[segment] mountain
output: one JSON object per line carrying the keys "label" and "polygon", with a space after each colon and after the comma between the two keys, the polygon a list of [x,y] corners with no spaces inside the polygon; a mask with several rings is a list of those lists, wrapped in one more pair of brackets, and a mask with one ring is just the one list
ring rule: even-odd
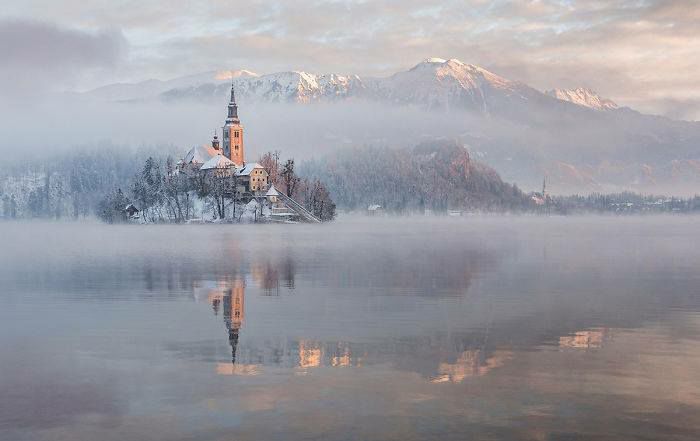
{"label": "mountain", "polygon": [[86,92],[85,95],[95,98],[112,101],[126,101],[150,99],[155,98],[168,91],[214,84],[230,84],[231,77],[238,78],[253,78],[259,75],[247,70],[239,70],[237,71],[212,71],[186,76],[164,81],[163,80],[151,79],[136,83],[119,83],[108,85]]}
{"label": "mountain", "polygon": [[575,89],[554,89],[544,92],[548,95],[563,101],[570,102],[582,106],[597,110],[611,110],[619,108],[617,104],[611,100],[602,97],[592,90],[585,88],[577,88]]}
{"label": "mountain", "polygon": [[[505,78],[478,66],[451,59],[430,58],[405,71],[381,78],[363,77],[351,74],[316,74],[298,71],[259,75],[246,71],[234,75],[233,82],[244,116],[247,108],[256,107],[246,119],[264,130],[256,131],[266,145],[314,152],[321,148],[370,144],[404,147],[422,139],[445,137],[457,140],[468,147],[472,155],[490,164],[506,179],[528,190],[540,188],[543,176],[547,176],[551,192],[633,191],[674,193],[679,195],[696,193],[700,185],[700,123],[675,120],[641,113],[622,107],[588,89],[558,89],[542,92],[523,83]],[[86,93],[98,99],[111,98],[159,102],[168,104],[206,103],[212,107],[225,105],[230,88],[230,75],[211,72],[169,81],[110,86]],[[268,107],[286,104],[283,121],[278,111],[265,114],[263,103]]]}
{"label": "mountain", "polygon": [[[542,94],[526,85],[506,79],[477,66],[463,63],[455,59],[446,60],[437,58],[429,58],[407,71],[397,73],[387,78],[362,78],[358,75],[332,74],[319,75],[301,71],[283,72],[265,75],[233,78],[233,84],[242,102],[295,103],[335,102],[350,98],[404,105],[414,105],[428,109],[456,110],[465,109],[483,113],[518,102],[522,102]],[[230,83],[208,83],[204,82],[177,87],[158,93],[159,98],[169,102],[192,100],[213,100],[228,95]]]}
{"label": "mountain", "polygon": [[236,77],[224,83],[212,83],[192,84],[184,87],[174,88],[163,92],[158,96],[167,102],[186,100],[216,100],[228,95],[232,82],[235,88],[237,96],[244,102],[297,103],[307,103],[341,99],[349,97],[365,88],[361,79],[355,75],[341,75],[335,74],[317,75],[304,72],[293,71],[257,76],[248,75]]}
{"label": "mountain", "polygon": [[431,58],[404,72],[400,72],[386,78],[368,80],[368,98],[402,104],[416,104],[431,109],[457,109],[464,108],[486,112],[490,110],[494,101],[503,99],[514,100],[524,100],[535,91],[522,84],[505,79],[482,68],[453,59],[447,60],[436,58]]}

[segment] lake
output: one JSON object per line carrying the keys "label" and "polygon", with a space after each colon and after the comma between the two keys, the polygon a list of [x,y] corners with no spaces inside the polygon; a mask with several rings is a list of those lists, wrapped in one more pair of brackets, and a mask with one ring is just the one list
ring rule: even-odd
{"label": "lake", "polygon": [[113,226],[90,223],[0,223],[0,440],[426,440],[700,440],[700,217],[476,217],[456,218],[346,218],[324,225],[263,225]]}

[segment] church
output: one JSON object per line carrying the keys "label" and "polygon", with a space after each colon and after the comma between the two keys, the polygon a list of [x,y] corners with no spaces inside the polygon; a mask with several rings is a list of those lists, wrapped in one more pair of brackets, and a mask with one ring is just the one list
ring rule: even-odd
{"label": "church", "polygon": [[238,115],[238,106],[236,102],[234,88],[232,83],[227,117],[222,128],[222,144],[215,132],[210,145],[194,146],[179,163],[179,169],[183,172],[193,175],[204,173],[209,174],[213,173],[229,175],[236,178],[237,194],[243,197],[249,197],[259,195],[268,189],[268,173],[263,166],[256,162],[246,163],[245,159],[244,130]]}

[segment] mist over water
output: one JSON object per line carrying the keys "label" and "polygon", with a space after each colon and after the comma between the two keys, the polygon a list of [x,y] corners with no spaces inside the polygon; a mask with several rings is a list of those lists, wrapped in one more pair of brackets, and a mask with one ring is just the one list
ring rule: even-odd
{"label": "mist over water", "polygon": [[81,223],[2,223],[0,262],[0,440],[345,439],[663,439],[694,440],[700,436],[700,391],[695,380],[700,372],[700,255],[696,217],[592,217],[346,218],[324,225],[115,226]]}
{"label": "mist over water", "polygon": [[[698,179],[695,141],[700,133],[698,125],[642,115],[625,108],[613,113],[599,112],[555,102],[541,108],[506,106],[499,111],[456,107],[451,109],[414,104],[404,104],[351,97],[343,100],[306,103],[270,102],[241,98],[240,115],[245,131],[247,159],[257,161],[264,152],[279,150],[283,156],[296,158],[300,162],[312,158],[332,158],[337,152],[365,146],[400,148],[411,148],[423,142],[444,139],[454,140],[466,147],[472,158],[495,168],[502,178],[527,191],[539,190],[544,175],[549,178],[551,194],[630,191],[681,196],[695,195]],[[154,97],[124,101],[109,101],[87,94],[47,93],[40,96],[0,101],[2,137],[0,141],[0,172],[5,164],[25,164],[69,154],[77,147],[98,149],[111,145],[140,150],[155,147],[179,160],[192,146],[209,144],[214,130],[220,130],[226,115],[227,96],[172,99]],[[34,140],[41,140],[39,148]]]}

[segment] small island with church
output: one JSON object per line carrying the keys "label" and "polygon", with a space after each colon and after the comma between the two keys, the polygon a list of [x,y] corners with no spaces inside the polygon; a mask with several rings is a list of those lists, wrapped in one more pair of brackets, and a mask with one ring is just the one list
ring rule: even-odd
{"label": "small island with church", "polygon": [[215,131],[210,144],[192,147],[177,163],[170,157],[162,161],[149,157],[127,193],[120,188],[106,196],[100,205],[99,216],[109,223],[123,222],[142,223],[236,223],[243,222],[318,223],[335,219],[335,205],[322,181],[302,178],[297,175],[293,158],[281,163],[279,151],[262,154],[258,162],[246,162],[243,126],[240,121],[234,87],[232,83],[227,117],[222,128],[222,140]]}

